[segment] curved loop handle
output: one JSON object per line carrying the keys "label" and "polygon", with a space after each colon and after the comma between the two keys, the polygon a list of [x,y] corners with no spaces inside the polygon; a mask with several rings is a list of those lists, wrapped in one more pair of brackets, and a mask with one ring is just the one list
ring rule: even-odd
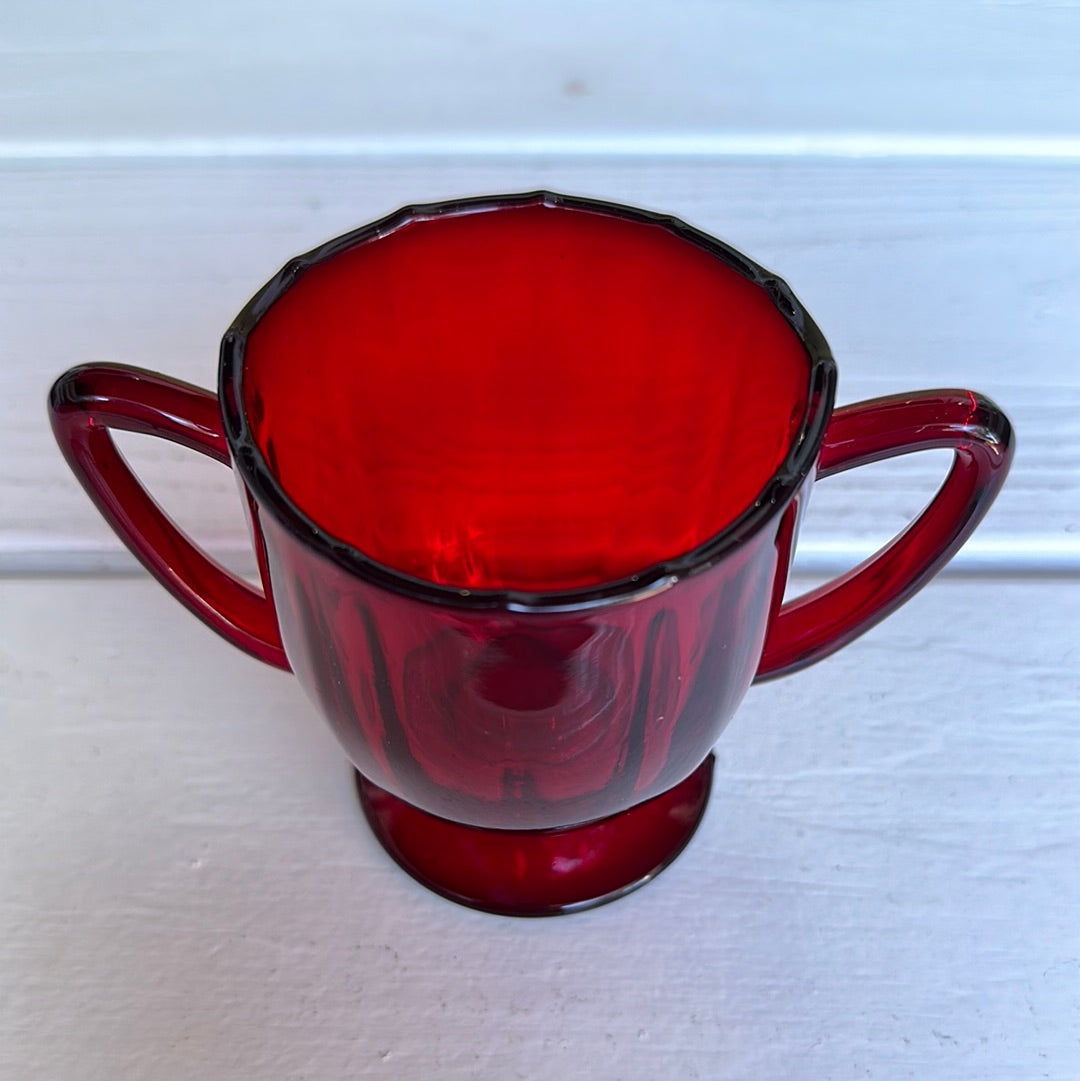
{"label": "curved loop handle", "polygon": [[966,390],[933,390],[872,400],[838,409],[830,420],[819,461],[819,477],[826,477],[857,466],[919,450],[942,448],[954,450],[953,466],[929,506],[895,539],[859,566],[831,582],[783,605],[770,626],[756,680],[771,678],[811,664],[843,646],[890,614],[934,576],[965,542],[995,498],[1007,474],[1013,451],[1012,425],[998,407],[988,399]]}
{"label": "curved loop handle", "polygon": [[192,612],[229,641],[269,664],[289,669],[272,603],[267,597],[208,557],[172,522],[131,472],[109,433],[111,428],[162,437],[229,465],[229,455],[216,397],[205,390],[143,370],[122,365],[86,365],[67,371],[53,386],[49,401],[53,431],[67,461],[100,512],[145,567]]}

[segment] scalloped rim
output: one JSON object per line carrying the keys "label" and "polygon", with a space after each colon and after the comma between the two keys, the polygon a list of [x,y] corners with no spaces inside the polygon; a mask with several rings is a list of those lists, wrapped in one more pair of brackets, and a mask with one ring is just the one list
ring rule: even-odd
{"label": "scalloped rim", "polygon": [[[835,364],[823,335],[784,281],[729,246],[673,217],[615,203],[542,191],[414,204],[327,242],[288,262],[246,305],[225,334],[220,349],[219,394],[232,461],[256,499],[305,544],[349,572],[382,587],[423,601],[467,609],[563,612],[632,600],[667,588],[681,578],[700,572],[746,541],[785,508],[815,465],[834,402],[837,375]],[[324,530],[296,505],[273,475],[255,441],[243,407],[242,381],[247,340],[260,319],[306,270],[360,244],[383,237],[407,225],[438,217],[482,212],[530,205],[561,207],[620,217],[635,222],[658,226],[702,248],[768,293],[771,301],[802,341],[808,360],[808,397],[802,423],[788,454],[752,504],[727,527],[687,553],[643,568],[641,572],[595,586],[542,592],[507,589],[465,589],[423,580],[386,566]]]}

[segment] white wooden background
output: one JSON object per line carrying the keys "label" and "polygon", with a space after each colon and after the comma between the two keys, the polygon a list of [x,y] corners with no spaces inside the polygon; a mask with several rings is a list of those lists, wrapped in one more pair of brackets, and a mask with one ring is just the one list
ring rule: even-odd
{"label": "white wooden background", "polygon": [[[1080,1077],[1080,582],[1080,5],[1067,2],[573,2],[519,5],[482,2],[143,3],[7,0],[0,10],[0,986],[0,1078],[550,1078],[1056,1078]],[[560,921],[516,922],[465,911],[429,895],[393,867],[363,827],[340,756],[290,679],[228,650],[135,569],[68,476],[46,428],[43,399],[54,375],[84,359],[126,360],[213,385],[218,336],[249,295],[291,255],[406,202],[543,186],[670,210],[731,242],[786,277],[827,334],[841,365],[841,401],[922,386],[967,385],[995,397],[1017,423],[1020,451],[1005,493],[951,572],[870,635],[812,670],[753,691],[720,745],[715,801],[693,846],[655,884],[618,904]],[[851,474],[818,487],[800,558],[805,574],[833,573],[900,527],[929,495],[945,464],[933,454]],[[126,444],[163,502],[221,557],[248,567],[233,482],[222,468],[146,440]]]}

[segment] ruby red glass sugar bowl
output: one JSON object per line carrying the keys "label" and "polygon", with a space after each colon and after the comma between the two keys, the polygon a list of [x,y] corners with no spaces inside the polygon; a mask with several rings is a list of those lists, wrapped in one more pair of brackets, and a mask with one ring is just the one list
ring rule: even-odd
{"label": "ruby red glass sugar bowl", "polygon": [[[975,527],[1003,483],[1013,451],[1009,421],[991,401],[968,390],[922,390],[833,409],[837,369],[822,335],[785,283],[733,249],[675,219],[614,204],[539,192],[412,206],[292,260],[245,307],[222,340],[218,396],[164,376],[120,365],[79,366],[59,378],[50,395],[52,426],[71,467],[109,523],[164,586],[222,637],[267,662],[293,671],[355,765],[360,802],[380,842],[409,873],[446,897],[490,911],[528,916],[569,911],[614,899],[653,877],[684,848],[707,806],[714,743],[753,681],[796,670],[838,649],[894,610],[947,562]],[[862,566],[787,604],[783,601],[800,515],[816,478],[928,447],[951,449],[954,461],[939,491],[916,521]],[[157,507],[116,450],[110,428],[157,435],[213,457],[236,471],[254,542],[262,588],[254,588],[210,559]]]}

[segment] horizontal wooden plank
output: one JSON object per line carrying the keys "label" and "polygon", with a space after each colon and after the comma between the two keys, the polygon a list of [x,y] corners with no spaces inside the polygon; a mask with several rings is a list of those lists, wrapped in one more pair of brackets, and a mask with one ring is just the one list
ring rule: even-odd
{"label": "horizontal wooden plank", "polygon": [[[214,385],[218,336],[253,290],[294,253],[409,201],[546,186],[676,212],[784,274],[824,329],[840,362],[842,401],[928,386],[967,386],[991,395],[1011,414],[1020,436],[1017,465],[1004,493],[980,532],[984,559],[1015,550],[1024,565],[1080,560],[1080,369],[1075,362],[1080,310],[1075,304],[1080,244],[1080,171],[1066,167],[864,162],[775,163],[527,158],[519,160],[459,160],[17,167],[0,171],[0,223],[8,256],[0,268],[1,380],[0,407],[0,561],[9,570],[70,570],[110,564],[118,547],[66,470],[45,424],[44,399],[50,380],[74,363],[98,359],[141,364],[205,385]],[[899,529],[926,501],[946,467],[935,454],[852,472],[818,487],[805,534],[808,553],[845,552],[840,562]],[[216,552],[239,554],[247,545],[232,480],[224,469],[162,443],[139,439],[126,444],[165,506]]]}
{"label": "horizontal wooden plank", "polygon": [[615,3],[611,0],[550,0],[541,7],[466,0],[449,6],[436,0],[314,0],[298,5],[198,0],[171,6],[116,0],[95,4],[7,0],[0,15],[0,137],[13,150],[187,141],[222,151],[242,140],[420,139],[441,144],[480,135],[494,138],[823,132],[1016,136],[1080,135],[1080,8],[1064,2],[986,3],[975,0],[889,0],[859,7],[842,0],[795,4],[780,0]]}
{"label": "horizontal wooden plank", "polygon": [[682,857],[642,892],[602,909],[554,921],[513,921],[466,911],[425,892],[385,858],[363,824],[340,753],[292,680],[227,648],[149,582],[0,582],[0,660],[4,682],[0,751],[0,1076],[30,1081],[128,1078],[437,1079],[660,1078],[949,1078],[985,1081],[1073,1077],[1077,1043],[1080,775],[1077,741],[1080,583],[945,583],[933,586],[867,636],[811,670],[753,690],[719,745],[717,779],[705,824]]}

